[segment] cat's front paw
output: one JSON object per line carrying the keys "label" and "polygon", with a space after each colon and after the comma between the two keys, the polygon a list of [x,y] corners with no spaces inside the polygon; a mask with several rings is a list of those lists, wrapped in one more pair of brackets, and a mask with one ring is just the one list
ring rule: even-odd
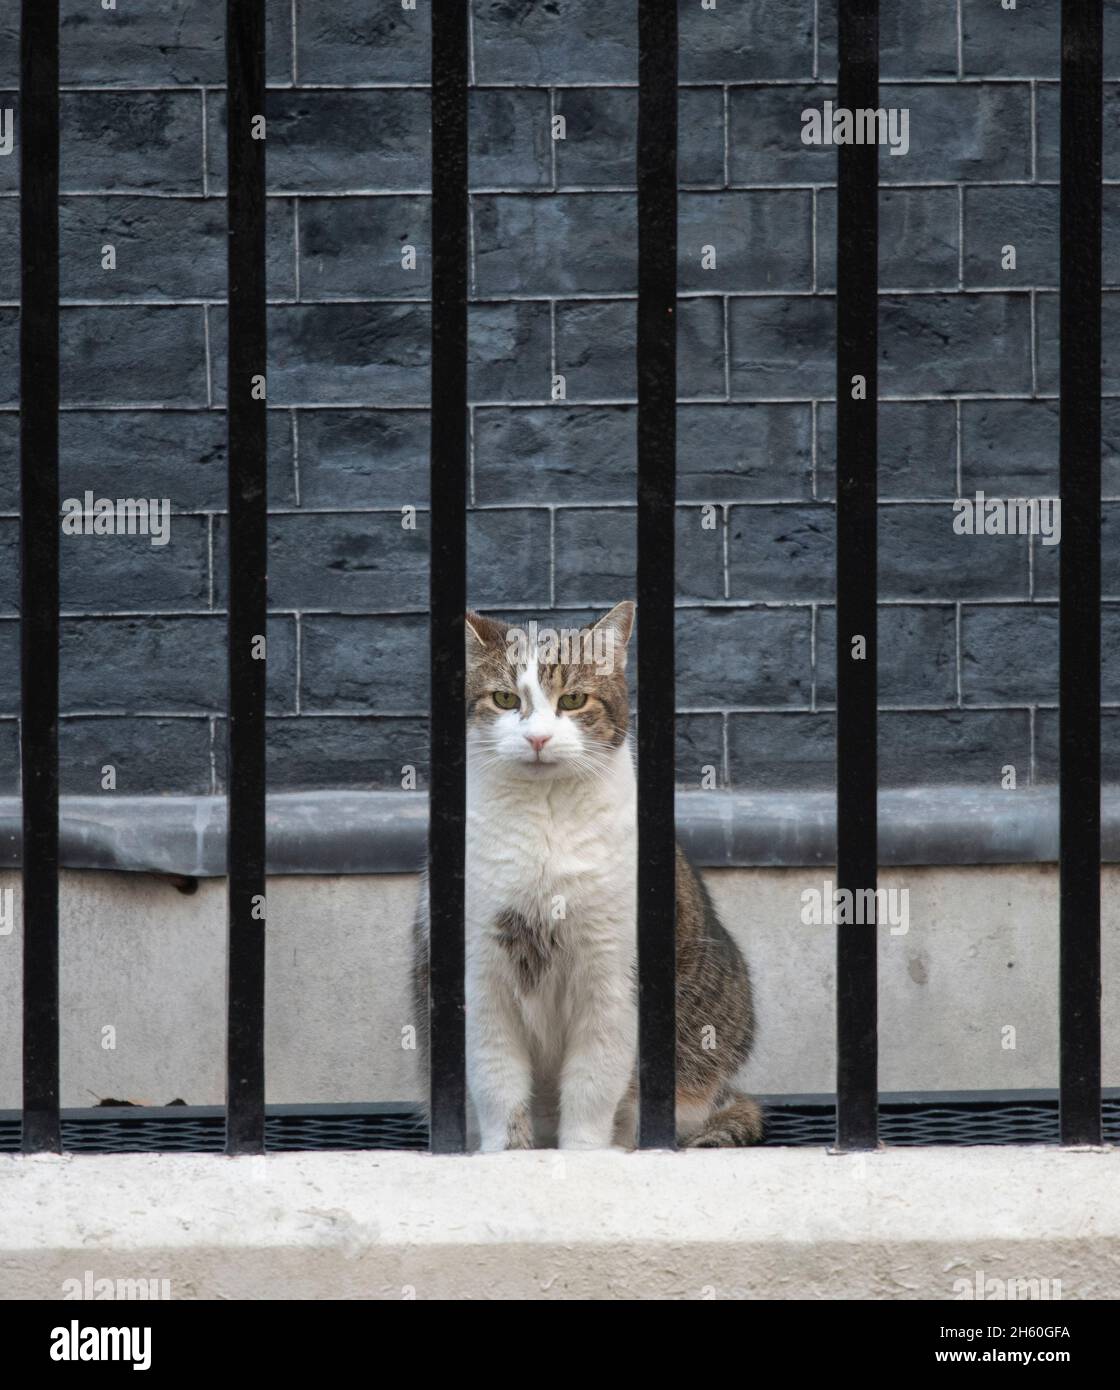
{"label": "cat's front paw", "polygon": [[480,1151],[485,1153],[502,1152],[513,1150],[526,1150],[534,1148],[534,1138],[532,1116],[528,1106],[519,1106],[509,1117],[504,1126],[493,1128],[483,1134]]}
{"label": "cat's front paw", "polygon": [[570,1133],[561,1132],[558,1147],[565,1151],[584,1151],[603,1150],[623,1147],[612,1142],[612,1132],[584,1132]]}

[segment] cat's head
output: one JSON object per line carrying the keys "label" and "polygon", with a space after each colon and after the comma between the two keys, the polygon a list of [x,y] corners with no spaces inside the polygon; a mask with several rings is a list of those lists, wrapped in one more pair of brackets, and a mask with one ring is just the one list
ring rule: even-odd
{"label": "cat's head", "polygon": [[528,620],[512,625],[470,613],[466,617],[466,674],[468,741],[474,767],[517,780],[545,780],[592,777],[602,773],[615,751],[625,742],[629,718],[625,652],[633,626],[634,604],[625,600],[588,628],[564,627]]}

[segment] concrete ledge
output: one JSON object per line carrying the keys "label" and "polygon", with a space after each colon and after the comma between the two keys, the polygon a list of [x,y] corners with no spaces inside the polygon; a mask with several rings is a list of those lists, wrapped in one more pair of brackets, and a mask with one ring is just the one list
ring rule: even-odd
{"label": "concrete ledge", "polygon": [[[885,866],[1056,862],[1058,853],[1058,794],[1056,788],[1005,791],[962,787],[888,789],[879,796],[880,863]],[[427,795],[417,791],[320,791],[278,794],[268,797],[268,870],[270,874],[352,874],[417,872],[426,855]],[[131,797],[108,794],[102,797],[64,797],[61,808],[61,851],[63,866],[211,877],[225,874],[225,797]],[[696,863],[706,867],[774,867],[833,864],[835,852],[835,798],[832,793],[807,791],[754,793],[682,792],[676,797],[679,834]],[[0,868],[19,866],[22,834],[20,800],[0,797]],[[1120,863],[1120,786],[1102,792],[1103,861]]]}
{"label": "concrete ledge", "polygon": [[304,1153],[232,1160],[208,1155],[16,1157],[0,1160],[0,1298],[58,1298],[65,1279],[168,1279],[174,1298],[570,1299],[808,1298],[951,1299],[988,1278],[1060,1280],[1063,1299],[1105,1299],[1120,1295],[1120,1150],[1071,1151],[1039,1148],[907,1149],[841,1156],[810,1149],[636,1154],[539,1152],[453,1158],[397,1153]]}

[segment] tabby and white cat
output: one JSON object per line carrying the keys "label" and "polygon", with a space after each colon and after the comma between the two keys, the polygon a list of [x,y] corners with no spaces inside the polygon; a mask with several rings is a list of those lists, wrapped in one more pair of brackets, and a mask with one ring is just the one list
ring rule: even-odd
{"label": "tabby and white cat", "polygon": [[[627,648],[635,606],[625,601],[580,635],[574,651],[551,648],[532,624],[524,630],[471,613],[466,618],[467,668],[466,1022],[468,1087],[481,1150],[492,1151],[557,1143],[563,1150],[633,1144],[636,1127],[636,780],[628,734]],[[733,1077],[750,1052],[754,1025],[750,980],[745,960],[720,922],[704,885],[677,849],[677,1126],[682,1144],[710,1147],[751,1143],[761,1138],[762,1116],[757,1103],[733,1089]],[[415,971],[418,1017],[426,1018],[427,884],[417,913]]]}

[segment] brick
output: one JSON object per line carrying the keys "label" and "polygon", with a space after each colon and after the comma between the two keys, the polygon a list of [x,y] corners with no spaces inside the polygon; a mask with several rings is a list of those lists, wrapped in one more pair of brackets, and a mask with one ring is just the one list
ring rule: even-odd
{"label": "brick", "polygon": [[[123,2],[112,12],[82,0],[60,0],[60,77],[62,84],[110,84],[115,86],[188,85],[223,83],[225,79],[224,39],[225,7],[223,0],[162,0],[138,7]],[[291,76],[291,0],[266,0],[266,48],[268,81],[287,82]],[[9,6],[0,20],[0,82],[18,83],[19,37],[19,6]]]}
{"label": "brick", "polygon": [[[965,703],[998,704],[1020,704],[1057,701],[1058,685],[1058,612],[1056,606],[1032,604],[1028,607],[962,607],[961,622],[962,666],[962,696]],[[1115,672],[1112,673],[1112,690],[1116,689]]]}
{"label": "brick", "polygon": [[[1060,27],[1060,8],[1038,0],[1021,0],[1014,10],[1005,10],[1000,3],[991,4],[984,0],[961,0],[963,70],[966,75],[995,76],[1058,77],[1061,48]],[[1108,19],[1113,18],[1110,5],[1105,5],[1107,35]],[[1105,52],[1109,54],[1110,46],[1106,41]]]}
{"label": "brick", "polygon": [[1030,767],[1030,716],[1028,710],[970,711],[882,712],[879,722],[879,787],[926,785],[976,784],[998,789],[1003,765],[1014,764],[1025,783],[1024,770]]}
{"label": "brick", "polygon": [[18,723],[14,720],[0,721],[0,792],[7,795],[18,794],[20,782],[20,756]]}
{"label": "brick", "polygon": [[[17,616],[0,619],[0,718],[17,717],[20,712],[20,670],[21,664],[20,641],[20,624]],[[2,751],[0,751],[0,763],[2,763]]]}
{"label": "brick", "polygon": [[[553,141],[558,186],[636,186],[636,142],[637,92],[633,89],[609,88],[566,88],[556,91],[554,110],[565,120],[565,139]],[[722,150],[720,160],[722,178]]]}
{"label": "brick", "polygon": [[[1059,198],[1057,189],[1044,187],[1011,187],[1007,188],[971,188],[964,191],[964,219],[965,241],[964,278],[968,288],[1008,288],[1014,286],[1057,286],[1059,254]],[[1015,246],[1016,266],[1013,270],[1002,269],[1004,245]],[[1112,269],[1118,265],[1114,256]]]}
{"label": "brick", "polygon": [[753,705],[774,707],[808,705],[811,691],[810,610],[753,608],[749,609],[687,609],[678,611],[676,623],[678,703],[685,709]]}
{"label": "brick", "polygon": [[835,520],[833,507],[814,504],[780,505],[768,504],[733,507],[730,511],[728,538],[730,597],[747,601],[820,600],[831,598],[835,590]]}
{"label": "brick", "polygon": [[[418,513],[416,530],[403,529],[399,513],[290,514],[270,517],[268,529],[269,606],[282,610],[311,609],[361,612],[381,609],[420,608],[426,606],[430,524],[428,513]],[[215,521],[215,604],[223,607],[227,590],[225,518]]]}
{"label": "brick", "polygon": [[[607,88],[560,88],[555,95],[555,112],[566,119],[565,139],[553,142],[558,185],[636,187],[636,144],[637,92],[633,89]],[[724,95],[720,88],[682,88],[679,93],[678,154],[681,186],[724,184]]]}
{"label": "brick", "polygon": [[[956,496],[956,458],[957,452],[956,407],[951,401],[941,402],[881,402],[879,406],[878,447],[879,496],[884,499]],[[836,417],[835,404],[822,402],[817,409],[817,495],[831,500],[835,495]]]}
{"label": "brick", "polygon": [[[880,150],[879,170],[882,183],[1026,179],[1031,175],[1030,85],[1010,83],[989,86],[919,85],[883,82],[880,89],[880,106],[909,110],[909,149],[905,155],[892,155],[885,149]],[[825,100],[836,101],[836,87],[821,83],[778,87],[744,87],[731,90],[729,135],[731,176],[734,183],[835,183],[837,147],[833,145],[807,145],[802,142],[802,113],[810,108],[821,112]]]}
{"label": "brick", "polygon": [[74,307],[61,310],[61,398],[64,405],[205,406],[207,402],[204,308],[169,306],[150,307]]}
{"label": "brick", "polygon": [[467,537],[468,551],[468,600],[473,608],[484,608],[507,603],[544,605],[548,603],[550,584],[550,519],[545,509],[474,510],[468,517]]}
{"label": "brick", "polygon": [[804,145],[801,140],[802,112],[810,107],[820,110],[825,99],[836,100],[835,86],[808,83],[778,87],[754,86],[732,88],[729,93],[728,117],[729,172],[733,184],[830,183],[836,179],[836,147]]}
{"label": "brick", "polygon": [[879,381],[881,394],[935,394],[984,390],[999,394],[1031,391],[1030,306],[1026,293],[1009,294],[885,296],[880,299],[880,342]]}
{"label": "brick", "polygon": [[19,511],[19,410],[0,411],[0,511]]}
{"label": "brick", "polygon": [[[427,188],[430,180],[429,93],[409,89],[330,91],[269,90],[265,106],[267,121],[267,185],[270,192],[343,193],[378,191],[410,191]],[[211,193],[224,193],[226,173],[226,128],[224,95],[212,92],[207,99],[208,186]]]}
{"label": "brick", "polygon": [[474,418],[474,464],[475,498],[479,504],[509,503],[530,497],[540,503],[585,502],[633,502],[636,489],[636,420],[634,407],[582,407],[559,404],[537,408],[479,408]]}
{"label": "brick", "polygon": [[798,713],[731,713],[728,718],[730,785],[737,791],[759,791],[832,788],[835,784],[836,737],[834,716],[831,712]]}
{"label": "brick", "polygon": [[[302,715],[297,718],[271,718],[266,721],[266,773],[269,785],[291,791],[349,789],[400,789],[405,765],[415,768],[416,786],[421,789],[427,786],[428,742],[426,721],[418,717],[396,718],[362,715],[330,717]],[[225,792],[227,731],[224,719],[214,720],[216,791]]]}
{"label": "brick", "polygon": [[333,0],[329,6],[302,6],[298,15],[297,38],[297,66],[301,84],[427,83],[430,79],[430,15],[427,5],[409,11],[394,3],[370,4],[370,0]]}
{"label": "brick", "polygon": [[[1120,248],[1115,237],[1109,234],[1104,237],[1102,245],[1102,279],[1105,286],[1120,286]],[[1114,185],[1102,187],[1102,211],[1105,227],[1111,229],[1120,223],[1120,189]]]}
{"label": "brick", "polygon": [[[66,410],[59,415],[60,497],[82,496],[88,488],[98,497],[119,496],[170,497],[173,513],[225,510],[227,494],[226,465],[227,433],[225,412],[173,410]],[[268,423],[270,505],[294,506],[291,416],[279,411],[271,413]],[[19,491],[18,413],[0,413],[0,510],[18,511]]]}
{"label": "brick", "polygon": [[[1057,294],[1039,293],[1036,297],[1036,319],[1038,391],[1056,395],[1059,382],[1059,306]],[[1114,395],[1120,391],[1120,294],[1106,291],[1101,300],[1102,325],[1102,391]]]}
{"label": "brick", "polygon": [[678,174],[681,188],[690,188],[698,185],[721,186],[726,183],[725,156],[726,152],[724,91],[720,88],[680,88],[678,95]]}
{"label": "brick", "polygon": [[1120,491],[1120,400],[1106,398],[1102,403],[1102,492],[1106,495],[1116,496]]}
{"label": "brick", "polygon": [[[1101,505],[1101,587],[1103,595],[1120,598],[1120,503],[1112,502]],[[1034,574],[1034,596],[1039,597],[1057,597],[1059,593],[1059,572],[1061,544],[1043,545],[1040,537],[1033,537]]]}
{"label": "brick", "polygon": [[[20,252],[19,197],[0,198],[0,299],[18,303],[20,297],[19,282],[19,256]],[[17,157],[14,150],[9,159]],[[61,274],[66,272],[60,267]]]}
{"label": "brick", "polygon": [[726,395],[725,372],[725,325],[723,304],[718,298],[693,298],[678,301],[677,314],[677,391],[680,398],[693,399],[703,398],[720,399]]}
{"label": "brick", "polygon": [[[400,513],[287,515],[272,517],[269,526],[269,603],[280,609],[320,609],[356,612],[427,607],[430,519],[426,512],[418,513],[415,531],[403,528]],[[471,601],[480,606],[502,601],[547,602],[549,567],[548,516],[543,510],[512,509],[499,512],[473,512],[468,521],[468,546],[471,559]],[[219,602],[224,592],[224,527],[215,526],[216,588]]]}
{"label": "brick", "polygon": [[549,5],[540,5],[531,0],[482,0],[473,7],[475,80],[480,83],[509,81],[513,73],[522,81],[539,84],[597,82],[637,82],[637,0],[621,0],[606,6],[599,0],[561,0]]}
{"label": "brick", "polygon": [[[429,392],[430,338],[430,309],[421,304],[336,303],[270,307],[268,315],[268,401],[273,407],[337,403],[361,405],[427,405]],[[223,306],[209,310],[211,349],[211,386],[215,404],[224,404],[226,393],[227,312]]]}
{"label": "brick", "polygon": [[14,614],[19,612],[19,578],[20,574],[19,521],[15,518],[5,518],[0,521],[0,612],[7,614]]}
{"label": "brick", "polygon": [[720,403],[680,405],[677,414],[678,463],[678,498],[682,501],[708,502],[810,497],[812,485],[812,413],[807,405],[745,405]]}
{"label": "brick", "polygon": [[[880,605],[878,611],[878,697],[880,704],[917,705],[954,705],[957,699],[957,667],[956,614],[953,605]],[[836,648],[836,610],[830,606],[818,610],[816,653],[816,693],[819,704],[835,704]]]}
{"label": "brick", "polygon": [[1028,538],[1021,535],[960,535],[953,531],[954,514],[950,503],[940,504],[902,504],[879,507],[879,595],[881,599],[926,599],[933,595],[948,599],[1028,597]]}
{"label": "brick", "polygon": [[469,172],[471,186],[476,188],[537,189],[549,187],[551,181],[552,142],[547,92],[523,90],[475,90],[470,93]]}
{"label": "brick", "polygon": [[[1059,83],[1037,83],[1035,126],[1036,162],[1035,178],[1040,181],[1057,182],[1059,178],[1060,112],[1060,90]],[[1104,118],[1103,153],[1103,170],[1105,179],[1116,177],[1117,162],[1113,156],[1113,139],[1109,128],[1110,118],[1114,119],[1114,104],[1111,89],[1106,84],[1103,96]]]}
{"label": "brick", "polygon": [[636,557],[635,516],[630,507],[615,507],[606,513],[592,507],[567,508],[556,513],[556,595],[561,603],[585,605],[589,607],[609,607],[633,594]]}
{"label": "brick", "polygon": [[[225,299],[227,290],[227,230],[225,201],[169,198],[93,197],[63,198],[60,211],[62,299],[103,300],[110,303],[122,297],[172,300],[194,298]],[[267,281],[270,298],[295,296],[293,202],[270,198],[267,211],[268,250]],[[18,298],[18,241],[0,250],[0,296]],[[102,269],[102,247],[108,243],[116,247],[116,270]],[[0,225],[8,208],[17,207],[15,200],[0,205]]]}
{"label": "brick", "polygon": [[637,265],[634,233],[636,214],[635,195],[621,193],[530,196],[480,196],[473,199],[477,293],[491,298],[510,293],[553,295],[569,293],[637,292]]}
{"label": "brick", "polygon": [[[107,717],[61,719],[59,731],[61,791],[65,794],[111,798],[116,795],[205,795],[211,792],[211,745],[210,722],[207,718]],[[103,768],[109,764],[115,769],[116,785],[113,791],[102,788]]]}
{"label": "brick", "polygon": [[[1045,496],[1056,495],[1058,483],[1058,406],[1056,401],[964,401],[961,406],[962,456],[962,495],[972,497],[979,488],[992,497]],[[1120,412],[1116,412],[1116,426],[1120,435]]]}
{"label": "brick", "polygon": [[[132,716],[138,712],[166,713],[216,713],[224,709],[226,694],[226,625],[224,616],[204,617],[70,618],[62,620],[60,707],[63,713],[112,713]],[[295,677],[295,639],[292,619],[280,617],[268,620],[268,704],[275,711],[294,709]]]}
{"label": "brick", "polygon": [[[809,192],[779,191],[683,193],[679,201],[678,253],[679,290],[704,292],[781,291],[809,290],[812,282],[812,198]],[[714,269],[702,268],[708,245],[714,249],[716,261]]]}
{"label": "brick", "polygon": [[[60,99],[60,186],[63,193],[156,191],[163,193],[202,193],[202,97],[198,91],[102,91],[62,92]],[[18,190],[18,154],[0,160],[0,192]],[[0,91],[0,107],[16,110],[17,143],[20,127],[18,90]]]}
{"label": "brick", "polygon": [[[556,309],[557,370],[566,377],[568,400],[633,400],[636,395],[636,301],[621,301],[560,303]],[[706,397],[718,398],[724,395],[722,302],[718,299],[683,299],[678,302],[678,396],[689,398]]]}
{"label": "brick", "polygon": [[[1060,173],[1059,151],[1060,139],[1060,85],[1056,83],[1041,83],[1037,86],[1036,107],[1037,174],[1039,180],[1058,181]],[[1120,83],[1105,82],[1103,96],[1103,177],[1108,180],[1120,179]],[[1109,238],[1105,236],[1104,243],[1107,248]]]}
{"label": "brick", "polygon": [[[955,7],[952,3],[914,6],[903,0],[882,0],[879,24],[880,44],[880,70],[882,78],[901,77],[938,77],[955,76],[957,71],[957,23]],[[819,61],[821,75],[835,76],[837,59],[837,17],[835,4],[819,5]]]}
{"label": "brick", "polygon": [[429,501],[429,424],[427,411],[393,410],[301,410],[297,415],[300,455],[300,496],[303,507],[318,508],[427,506]]}
{"label": "brick", "polygon": [[[1055,293],[1039,293],[1036,297],[1036,329],[1037,387],[1039,392],[1057,396],[1059,389],[1060,339],[1059,314],[1059,296]],[[1107,393],[1117,391],[1116,383],[1120,380],[1120,300],[1115,294],[1106,292],[1101,301],[1102,361],[1102,390]]]}
{"label": "brick", "polygon": [[[1060,767],[1059,744],[1059,715],[1057,710],[1038,709],[1035,719],[1035,765],[1034,780],[1038,783],[1053,783],[1058,780]],[[1107,783],[1120,782],[1120,711],[1104,709],[1101,720],[1101,758],[1102,780]]]}
{"label": "brick", "polygon": [[469,312],[469,392],[471,401],[494,402],[547,399],[551,389],[550,352],[551,333],[549,305],[541,302],[471,304]]}
{"label": "brick", "polygon": [[915,85],[884,83],[879,91],[881,106],[909,109],[910,149],[904,157],[880,151],[880,177],[883,182],[1007,180],[1031,177],[1030,91],[1029,84],[1003,83],[995,85]]}
{"label": "brick", "polygon": [[738,3],[717,5],[714,9],[703,9],[698,3],[680,6],[679,39],[679,73],[681,82],[732,82],[810,77],[813,71],[814,0],[742,0]]}
{"label": "brick", "polygon": [[[959,217],[957,191],[950,188],[904,189],[883,188],[879,198],[879,290],[904,289],[942,289],[955,287],[958,279]],[[818,195],[817,230],[817,284],[821,289],[835,289],[836,237],[836,195],[833,189],[821,189]]]}
{"label": "brick", "polygon": [[381,615],[351,616],[306,615],[301,622],[301,707],[308,712],[355,712],[384,715],[409,715],[426,708],[429,688],[428,663],[428,623],[426,615]]}
{"label": "brick", "polygon": [[677,716],[675,734],[676,784],[690,790],[713,789],[713,783],[706,769],[714,769],[714,788],[725,786],[723,748],[723,716],[682,714]]}
{"label": "brick", "polygon": [[[556,515],[556,589],[563,602],[609,607],[636,592],[636,518],[632,509],[571,508],[559,510]],[[715,528],[705,530],[700,508],[678,508],[676,516],[676,592],[679,599],[696,600],[723,598],[723,549],[724,523],[721,509],[714,514]]]}
{"label": "brick", "polygon": [[19,308],[5,309],[0,307],[0,406],[18,408],[20,367],[18,326],[19,320]]}
{"label": "brick", "polygon": [[[227,423],[225,411],[151,410],[143,411],[63,411],[60,416],[60,496],[82,497],[87,488],[98,497],[137,496],[170,498],[173,512],[225,510],[227,502]],[[272,506],[295,505],[291,420],[287,412],[273,411],[268,417],[269,499]],[[18,476],[18,439],[0,426],[0,478]]]}
{"label": "brick", "polygon": [[[165,612],[183,609],[199,610],[209,607],[209,551],[207,518],[196,516],[177,516],[170,518],[167,544],[155,546],[147,535],[62,535],[60,541],[60,603],[64,612]],[[80,502],[84,502],[84,492],[72,494]],[[129,491],[128,496],[144,495]]]}
{"label": "brick", "polygon": [[[557,372],[565,377],[567,400],[636,400],[636,303],[631,301],[557,303],[555,311]],[[678,393],[681,365],[681,348],[678,340]]]}
{"label": "brick", "polygon": [[777,296],[730,300],[729,309],[730,369],[732,394],[739,397],[775,397],[832,395],[835,388],[835,303],[832,297],[785,297]]}
{"label": "brick", "polygon": [[[311,198],[300,201],[300,288],[302,300],[330,300],[342,297],[383,298],[423,298],[431,295],[430,199],[424,195],[383,197]],[[415,249],[415,267],[410,270],[402,267],[402,250],[407,244]]]}

